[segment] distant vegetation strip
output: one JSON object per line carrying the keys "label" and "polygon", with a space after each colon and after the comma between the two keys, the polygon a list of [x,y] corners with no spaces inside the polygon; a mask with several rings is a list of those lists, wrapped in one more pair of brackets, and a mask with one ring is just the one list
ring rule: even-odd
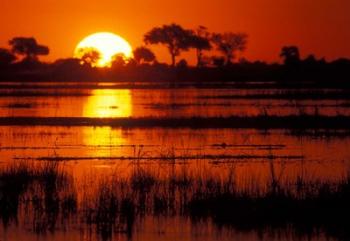
{"label": "distant vegetation strip", "polygon": [[[172,161],[176,159],[180,161],[200,160],[215,160],[217,161],[219,159],[225,160],[227,162],[238,162],[238,160],[254,159],[271,160],[281,159],[288,160],[299,160],[305,158],[303,155],[251,155],[240,154],[236,155],[192,155],[170,156],[149,156],[145,157],[125,156],[81,156],[62,156],[58,157],[54,156],[49,156],[34,158],[33,159],[27,158],[15,157],[14,160],[21,160],[25,159],[28,160],[51,161],[71,161],[94,160],[121,160],[136,161],[134,160],[141,161],[152,161],[156,160],[167,161]],[[229,159],[229,161],[226,160]]]}
{"label": "distant vegetation strip", "polygon": [[[220,95],[201,95],[197,97],[200,99],[205,99],[203,100],[214,99],[233,100],[240,99],[260,99],[283,100],[350,100],[350,92],[345,90],[323,91],[317,90],[295,91],[286,91],[274,90],[269,93],[250,93],[242,94]],[[57,91],[52,88],[48,89],[44,89],[36,91],[28,90],[22,90],[0,91],[0,98],[11,97],[77,97],[92,96],[91,93],[73,89],[73,91],[65,92]]]}
{"label": "distant vegetation strip", "polygon": [[80,90],[85,89],[89,90],[98,89],[178,89],[195,88],[198,89],[253,89],[262,90],[260,89],[276,90],[282,89],[297,90],[302,90],[325,91],[325,89],[342,91],[350,89],[348,82],[339,83],[325,82],[310,82],[306,81],[292,82],[286,82],[268,81],[270,82],[258,81],[253,82],[245,81],[228,81],[222,82],[218,81],[200,82],[181,81],[177,82],[157,81],[145,82],[147,81],[110,81],[106,80],[105,82],[87,81],[74,82],[50,81],[28,81],[24,82],[19,80],[11,80],[11,82],[5,82],[0,80],[0,89],[16,91],[26,90],[59,89],[75,89]]}
{"label": "distant vegetation strip", "polygon": [[271,116],[265,115],[241,117],[236,116],[226,117],[211,117],[167,118],[146,117],[140,118],[98,118],[76,117],[0,117],[0,126],[106,126],[132,128],[149,128],[153,127],[176,128],[244,128],[267,129],[345,129],[350,129],[350,116],[332,116],[310,115]]}
{"label": "distant vegetation strip", "polygon": [[330,92],[324,91],[307,91],[303,92],[291,91],[290,92],[264,93],[258,93],[248,94],[240,95],[242,94],[228,95],[221,95],[215,96],[211,95],[209,96],[205,95],[198,98],[205,99],[227,99],[225,100],[234,99],[275,99],[280,100],[278,99],[297,100],[343,100],[350,99],[350,93],[346,91],[334,91]]}

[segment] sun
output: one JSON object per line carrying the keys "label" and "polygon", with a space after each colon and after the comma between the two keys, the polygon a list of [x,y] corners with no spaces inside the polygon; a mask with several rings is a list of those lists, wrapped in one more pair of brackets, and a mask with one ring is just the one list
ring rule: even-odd
{"label": "sun", "polygon": [[110,67],[114,57],[120,54],[127,58],[132,57],[132,48],[128,42],[123,38],[115,34],[108,32],[100,32],[91,35],[83,39],[76,47],[74,53],[74,58],[82,58],[84,54],[88,51],[94,50],[99,53],[96,63],[91,63],[95,67]]}

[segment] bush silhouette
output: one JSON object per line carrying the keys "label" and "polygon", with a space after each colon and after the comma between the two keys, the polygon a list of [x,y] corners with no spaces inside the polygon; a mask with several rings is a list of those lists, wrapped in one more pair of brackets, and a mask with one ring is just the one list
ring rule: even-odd
{"label": "bush silhouette", "polygon": [[300,54],[299,50],[297,46],[286,46],[282,48],[280,55],[281,58],[282,56],[285,65],[294,65],[300,62]]}
{"label": "bush silhouette", "polygon": [[155,55],[154,54],[149,48],[141,46],[137,48],[133,51],[134,59],[137,63],[138,64],[154,62],[156,59]]}
{"label": "bush silhouette", "polygon": [[94,67],[99,64],[98,63],[101,57],[101,55],[99,51],[93,48],[83,48],[79,50],[80,60],[81,60],[80,63],[84,65],[91,65],[89,66]]}
{"label": "bush silhouette", "polygon": [[9,51],[9,50],[2,48],[0,48],[0,67],[3,66],[7,66],[14,62],[16,60],[16,56]]}

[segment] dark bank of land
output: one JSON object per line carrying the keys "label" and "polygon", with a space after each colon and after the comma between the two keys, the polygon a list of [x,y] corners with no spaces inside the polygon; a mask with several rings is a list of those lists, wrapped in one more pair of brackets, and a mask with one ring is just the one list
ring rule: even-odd
{"label": "dark bank of land", "polygon": [[[332,62],[318,62],[310,63],[300,62],[299,64],[290,66],[277,64],[269,64],[261,62],[249,63],[239,63],[228,66],[216,67],[200,67],[202,68],[184,66],[172,67],[163,64],[143,65],[128,65],[109,68],[96,68],[86,65],[81,65],[77,60],[71,59],[58,61],[52,64],[34,63],[20,64],[22,63],[14,64],[5,68],[0,68],[0,81],[6,82],[10,81],[27,82],[37,81],[48,82],[52,81],[59,82],[94,82],[98,81],[111,82],[150,82],[156,84],[168,83],[172,87],[180,87],[186,84],[186,82],[191,82],[193,86],[198,86],[219,87],[221,82],[226,88],[235,87],[251,87],[270,88],[277,87],[284,88],[311,87],[330,88],[337,86],[348,87],[350,82],[350,61],[345,59]],[[229,86],[224,83],[234,82],[236,85]]]}
{"label": "dark bank of land", "polygon": [[0,125],[7,126],[13,125],[14,126],[107,126],[127,128],[154,128],[158,127],[171,128],[191,128],[195,129],[200,128],[241,128],[264,129],[290,129],[294,130],[321,129],[348,130],[350,127],[350,117],[346,116],[333,116],[311,115],[303,114],[301,115],[278,116],[270,115],[262,115],[247,117],[232,116],[228,117],[193,117],[155,118],[151,117],[135,118],[99,118],[77,117],[0,117]]}

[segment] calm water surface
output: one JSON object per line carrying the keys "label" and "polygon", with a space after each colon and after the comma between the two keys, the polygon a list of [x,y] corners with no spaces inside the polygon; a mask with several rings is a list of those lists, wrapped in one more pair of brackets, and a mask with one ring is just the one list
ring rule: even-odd
{"label": "calm water surface", "polygon": [[[87,175],[110,175],[112,170],[122,176],[128,176],[136,158],[144,166],[162,173],[171,168],[181,171],[185,167],[192,176],[207,174],[220,176],[234,169],[236,174],[238,186],[243,188],[253,178],[259,185],[264,186],[271,176],[271,167],[284,180],[294,179],[301,175],[310,180],[340,180],[348,172],[350,156],[350,136],[346,135],[325,136],[319,133],[300,135],[288,130],[224,129],[220,128],[205,129],[137,128],[121,128],[85,126],[74,127],[64,126],[0,126],[0,159],[2,167],[12,162],[29,161],[39,162],[46,161],[61,161],[80,184]],[[23,86],[16,83],[2,83],[0,91],[0,117],[52,117],[127,118],[150,117],[164,118],[171,117],[215,117],[238,116],[315,114],[320,115],[350,115],[350,100],[329,97],[322,100],[315,100],[305,97],[296,99],[276,98],[265,96],[282,95],[294,90],[225,89],[185,88],[120,88],[109,83],[101,83],[90,86],[66,84],[66,89],[63,84],[41,83],[29,83]],[[148,217],[137,221],[131,236],[123,233],[113,235],[114,240],[307,240],[301,237],[295,237],[288,231],[279,234],[252,232],[240,232],[231,228],[218,228],[210,222],[194,223],[183,217]],[[58,224],[56,230],[44,235],[37,235],[25,214],[20,212],[16,225],[0,228],[0,240],[100,240],[100,236],[79,227],[74,222],[69,225]],[[321,234],[314,240],[330,240]],[[328,93],[336,93],[341,90],[329,90]],[[308,90],[298,90],[303,93],[307,96]]]}

